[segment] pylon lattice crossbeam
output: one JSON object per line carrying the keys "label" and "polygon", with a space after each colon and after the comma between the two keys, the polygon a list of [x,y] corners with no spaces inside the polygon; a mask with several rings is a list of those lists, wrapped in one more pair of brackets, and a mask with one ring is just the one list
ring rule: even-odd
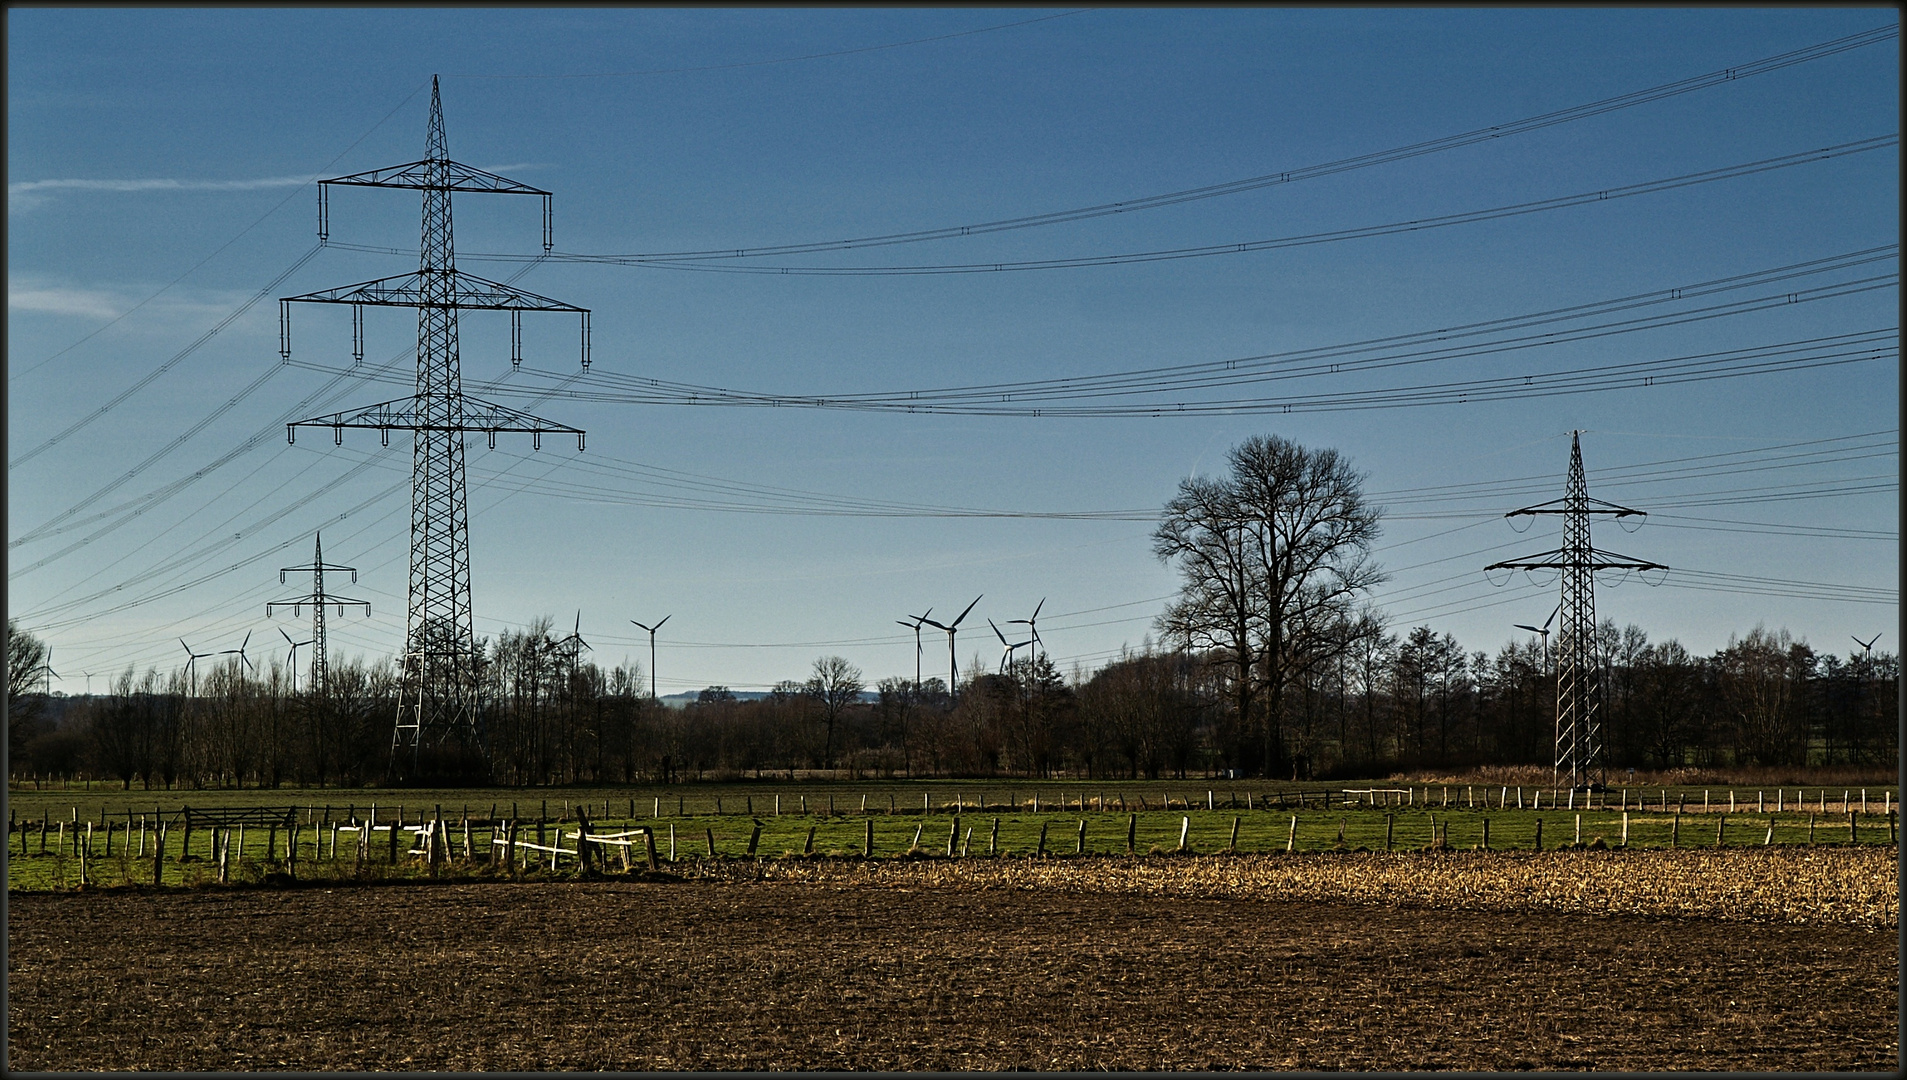
{"label": "pylon lattice crossbeam", "polygon": [[[412,509],[407,623],[398,708],[393,728],[391,770],[400,779],[426,771],[467,775],[485,773],[479,665],[472,614],[464,436],[471,432],[511,432],[529,432],[539,447],[542,433],[576,434],[582,450],[582,431],[496,404],[465,399],[461,385],[458,324],[459,308],[511,310],[513,321],[524,311],[563,311],[581,315],[584,367],[588,365],[588,310],[456,271],[451,194],[457,191],[538,195],[544,199],[544,248],[550,250],[549,193],[449,159],[438,86],[433,78],[426,157],[416,162],[321,182],[319,238],[328,236],[327,189],[332,184],[413,189],[422,193],[418,273],[281,299],[281,353],[289,359],[289,305],[293,302],[415,307],[418,312],[415,394],[410,398],[288,424],[288,440],[299,427],[330,427],[339,442],[346,427],[413,432]],[[361,320],[354,317],[354,333],[361,334]],[[425,751],[435,759],[424,768]]]}
{"label": "pylon lattice crossbeam", "polygon": [[1506,517],[1556,514],[1565,518],[1562,548],[1521,559],[1493,563],[1484,569],[1553,569],[1559,572],[1561,591],[1557,648],[1552,655],[1556,682],[1556,712],[1554,742],[1554,778],[1575,788],[1601,784],[1603,778],[1601,716],[1601,659],[1597,650],[1594,573],[1605,569],[1666,570],[1664,565],[1597,550],[1592,544],[1590,515],[1647,516],[1645,512],[1589,498],[1580,448],[1580,432],[1573,432],[1570,468],[1563,499],[1512,511]]}

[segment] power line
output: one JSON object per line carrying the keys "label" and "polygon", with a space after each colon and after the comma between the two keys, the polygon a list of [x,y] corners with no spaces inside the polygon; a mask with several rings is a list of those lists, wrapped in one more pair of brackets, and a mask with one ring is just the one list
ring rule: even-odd
{"label": "power line", "polygon": [[322,245],[315,245],[289,267],[200,337],[94,411],[9,462],[9,472],[19,467],[105,415],[177,365],[246,313],[322,250]]}
{"label": "power line", "polygon": [[1509,122],[1347,158],[1208,185],[1065,210],[947,227],[811,243],[744,246],[602,257],[632,261],[645,260],[724,259],[797,254],[958,238],[1077,221],[1174,205],[1348,172],[1513,136],[1722,85],[1897,38],[1898,25],[1887,25],[1701,75]]}
{"label": "power line", "polygon": [[[274,206],[204,258],[143,300],[47,358],[9,375],[9,382],[39,369],[140,310],[212,260],[286,205],[305,188],[301,184]],[[424,86],[420,83],[389,112],[323,166],[320,173],[328,170],[372,134],[407,104]]]}
{"label": "power line", "polygon": [[[1612,299],[1467,324],[1328,345],[1177,365],[1155,366],[1101,374],[934,388],[815,395],[773,394],[619,374],[596,365],[591,380],[613,389],[576,392],[585,399],[650,404],[737,404],[764,407],[850,408],[865,404],[917,412],[959,402],[1040,401],[1069,398],[1118,396],[1266,381],[1275,369],[1281,378],[1341,374],[1352,371],[1474,357],[1620,333],[1636,332],[1898,286],[1898,272],[1662,314],[1506,337],[1510,333],[1669,304],[1898,258],[1898,245],[1891,245]],[[555,379],[556,373],[530,369],[527,375]]]}
{"label": "power line", "polygon": [[1122,265],[1285,249],[1463,225],[1616,200],[1742,177],[1897,146],[1897,133],[1787,155],[1666,178],[1535,201],[1386,224],[1251,241],[1127,253],[1032,260],[965,263],[835,267],[800,265],[762,266],[728,266],[650,259],[556,253],[550,257],[566,261],[613,265],[630,265],[714,273],[808,276],[906,276],[1010,272]]}

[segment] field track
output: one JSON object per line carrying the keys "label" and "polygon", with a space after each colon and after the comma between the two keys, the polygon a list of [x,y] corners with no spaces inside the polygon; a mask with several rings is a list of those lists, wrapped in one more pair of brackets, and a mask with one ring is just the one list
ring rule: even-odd
{"label": "field track", "polygon": [[1519,911],[1478,911],[919,884],[838,880],[407,883],[352,888],[11,895],[8,1043],[13,1070],[176,1069],[1101,1069],[1315,1068],[1886,1070],[1896,1067],[1896,931],[1886,928]]}

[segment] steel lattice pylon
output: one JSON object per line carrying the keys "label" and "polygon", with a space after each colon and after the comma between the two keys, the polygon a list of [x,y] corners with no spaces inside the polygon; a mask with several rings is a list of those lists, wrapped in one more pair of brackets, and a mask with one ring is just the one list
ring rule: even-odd
{"label": "steel lattice pylon", "polygon": [[1620,569],[1641,571],[1668,567],[1595,549],[1591,540],[1590,514],[1607,514],[1617,518],[1632,516],[1647,517],[1645,512],[1590,498],[1580,450],[1580,431],[1574,431],[1565,497],[1557,500],[1509,512],[1506,517],[1558,514],[1564,517],[1563,547],[1524,558],[1494,563],[1484,569],[1559,570],[1561,596],[1557,646],[1555,652],[1556,703],[1554,777],[1559,783],[1566,778],[1571,789],[1600,784],[1602,780],[1600,715],[1601,665],[1596,644],[1594,575],[1597,570]]}
{"label": "steel lattice pylon", "polygon": [[512,317],[513,362],[520,361],[520,316],[522,311],[562,311],[580,315],[583,368],[589,365],[589,311],[460,272],[455,269],[451,193],[533,194],[544,198],[544,251],[552,249],[550,193],[449,159],[437,79],[433,77],[426,157],[415,162],[320,182],[319,237],[327,239],[329,185],[415,189],[423,193],[418,273],[281,299],[281,355],[290,356],[289,304],[297,302],[353,305],[354,357],[362,359],[362,306],[413,306],[418,312],[415,394],[410,398],[288,424],[289,441],[300,427],[329,427],[340,444],[344,428],[377,429],[387,444],[391,429],[413,432],[412,503],[407,625],[398,708],[393,730],[391,768],[394,780],[424,775],[472,777],[487,773],[479,696],[479,655],[473,628],[465,473],[465,434],[484,431],[493,447],[497,432],[528,432],[539,449],[543,433],[575,434],[582,450],[583,431],[462,394],[457,312],[465,307],[509,311]]}
{"label": "steel lattice pylon", "polygon": [[314,538],[314,563],[308,566],[281,568],[281,583],[285,582],[287,573],[309,571],[313,574],[312,592],[305,596],[270,602],[266,605],[268,619],[275,607],[293,606],[295,618],[304,604],[313,605],[313,656],[311,685],[313,692],[322,697],[326,691],[328,682],[325,612],[326,605],[336,606],[341,617],[346,607],[362,606],[367,617],[371,614],[369,602],[326,593],[324,571],[349,572],[354,584],[357,580],[357,568],[325,563],[322,558],[321,534]]}

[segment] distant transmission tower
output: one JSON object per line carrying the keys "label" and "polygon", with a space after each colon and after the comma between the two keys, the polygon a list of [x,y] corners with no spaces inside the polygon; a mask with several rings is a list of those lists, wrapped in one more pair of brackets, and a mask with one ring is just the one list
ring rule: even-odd
{"label": "distant transmission tower", "polygon": [[314,563],[308,566],[281,568],[281,583],[285,582],[287,573],[310,571],[313,576],[312,592],[305,596],[269,602],[266,616],[271,617],[274,609],[289,605],[294,608],[294,618],[301,613],[302,606],[309,604],[314,607],[312,644],[313,654],[311,688],[317,696],[323,696],[328,686],[328,669],[326,639],[325,606],[330,605],[337,607],[339,616],[343,617],[346,607],[362,606],[367,617],[370,613],[370,602],[328,594],[325,590],[324,571],[349,572],[354,584],[357,580],[357,568],[326,563],[322,560],[321,533],[314,541]]}
{"label": "distant transmission tower", "polygon": [[1589,497],[1580,449],[1580,430],[1572,433],[1571,460],[1564,498],[1508,512],[1508,517],[1559,514],[1564,516],[1564,543],[1562,548],[1519,559],[1494,563],[1484,569],[1557,569],[1561,584],[1560,622],[1555,654],[1556,703],[1554,775],[1558,782],[1567,777],[1571,789],[1600,784],[1603,779],[1599,712],[1601,663],[1597,654],[1594,575],[1597,570],[1618,569],[1632,570],[1669,569],[1661,564],[1596,550],[1591,542],[1590,514],[1605,514],[1620,518],[1647,513]]}
{"label": "distant transmission tower", "polygon": [[291,423],[287,439],[300,427],[329,427],[340,445],[344,428],[376,429],[387,446],[391,429],[413,432],[412,508],[407,628],[390,764],[393,780],[423,776],[480,778],[487,775],[478,691],[479,657],[472,620],[465,471],[465,433],[484,431],[492,448],[498,432],[528,432],[539,449],[543,433],[574,434],[583,448],[583,431],[462,394],[458,344],[459,309],[508,310],[512,319],[512,362],[521,360],[521,312],[558,311],[580,315],[582,367],[589,366],[589,311],[455,270],[452,230],[452,192],[521,194],[542,196],[544,253],[552,249],[550,193],[448,159],[437,80],[434,76],[425,157],[421,161],[320,181],[319,237],[328,237],[328,186],[335,185],[413,189],[423,192],[419,272],[281,299],[281,356],[290,357],[289,309],[292,301],[353,306],[354,358],[362,361],[364,306],[413,307],[418,311],[415,393],[412,397]]}

